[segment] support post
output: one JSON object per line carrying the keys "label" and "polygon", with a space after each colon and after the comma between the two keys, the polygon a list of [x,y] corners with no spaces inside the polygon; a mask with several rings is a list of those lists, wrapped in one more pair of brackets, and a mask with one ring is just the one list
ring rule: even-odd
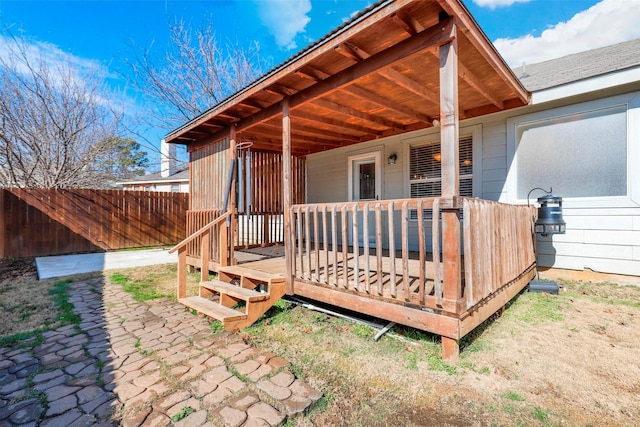
{"label": "support post", "polygon": [[[458,48],[456,36],[456,27],[455,22],[452,31],[452,40],[439,48],[440,68],[440,107],[442,170],[442,196],[446,198],[452,198],[459,195],[459,117],[458,94]],[[443,292],[445,300],[457,301],[462,297],[460,232],[459,209],[455,204],[452,209],[442,209],[443,263]],[[459,344],[458,340],[442,336],[443,358],[449,360],[457,360],[459,353]]]}
{"label": "support post", "polygon": [[211,234],[209,229],[201,236],[201,282],[205,282],[209,280],[209,270],[210,250]]}
{"label": "support post", "polygon": [[176,291],[178,300],[186,297],[186,281],[187,275],[186,254],[186,244],[178,249],[178,273],[177,271],[178,278],[177,289]]}
{"label": "support post", "polygon": [[[227,241],[228,246],[224,250],[228,257],[226,265],[231,265],[235,264],[235,257],[234,253],[235,243],[235,233],[237,228],[236,209],[236,185],[237,175],[234,170],[231,184],[229,204],[229,209],[233,212],[230,217]],[[236,129],[234,123],[230,127],[230,144],[229,144],[231,159],[236,161],[229,162],[235,166],[237,165],[236,134]]]}
{"label": "support post", "polygon": [[290,102],[289,97],[285,97],[282,102],[282,145],[283,143],[282,153],[283,169],[282,167],[283,193],[283,207],[284,229],[285,252],[286,274],[286,295],[294,295],[294,286],[292,266],[293,246],[293,242],[291,218],[291,211],[290,213],[292,194],[291,171],[291,125],[289,112],[290,106]]}

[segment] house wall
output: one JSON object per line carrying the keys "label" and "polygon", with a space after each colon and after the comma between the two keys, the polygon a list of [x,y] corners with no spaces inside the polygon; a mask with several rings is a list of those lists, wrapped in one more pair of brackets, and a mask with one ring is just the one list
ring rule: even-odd
{"label": "house wall", "polygon": [[165,192],[172,192],[172,185],[177,183],[179,190],[176,192],[189,193],[189,182],[171,182],[169,181],[160,183],[158,182],[147,183],[127,184],[123,184],[123,189],[126,190],[144,191],[148,191]]}
{"label": "house wall", "polygon": [[[515,127],[523,120],[535,120],[537,115],[561,117],[571,111],[589,110],[601,106],[628,104],[627,122],[628,126],[627,136],[628,194],[623,197],[587,197],[563,198],[564,218],[567,224],[566,234],[538,238],[538,262],[540,266],[579,270],[588,269],[600,272],[633,275],[640,275],[640,168],[640,94],[637,82],[633,87],[618,87],[565,98],[559,97],[540,104],[461,122],[460,136],[470,133],[474,134],[473,197],[510,203],[524,204],[528,202],[516,196],[516,174],[518,162],[528,161],[518,158]],[[308,175],[307,203],[335,202],[348,200],[348,156],[377,150],[381,152],[383,181],[381,199],[393,199],[409,197],[408,170],[410,144],[439,139],[438,129],[431,128],[406,134],[310,155],[307,159]],[[418,243],[414,240],[416,224],[413,220],[410,231],[410,247],[415,250]],[[397,153],[397,161],[394,165],[387,164],[387,158],[393,153]],[[531,195],[533,203],[543,194],[536,193]],[[395,233],[401,232],[397,223]]]}

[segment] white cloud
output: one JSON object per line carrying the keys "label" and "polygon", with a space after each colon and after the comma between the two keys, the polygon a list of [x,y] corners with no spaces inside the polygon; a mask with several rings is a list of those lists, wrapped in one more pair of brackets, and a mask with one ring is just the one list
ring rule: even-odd
{"label": "white cloud", "polygon": [[[17,54],[22,49],[24,58],[34,67],[44,66],[52,72],[61,72],[65,71],[73,73],[76,79],[82,79],[88,76],[115,77],[109,73],[108,68],[97,60],[88,59],[76,56],[62,50],[57,46],[51,43],[34,40],[19,36],[14,39],[9,36],[0,34],[0,60],[8,62],[13,62],[17,60],[18,56],[10,54],[13,52]],[[15,64],[17,70],[27,71],[26,64],[18,60]]]}
{"label": "white cloud", "polygon": [[520,66],[524,62],[531,64],[621,42],[635,39],[640,37],[640,9],[638,0],[603,0],[586,10],[578,13],[566,22],[560,22],[542,32],[541,36],[526,35],[515,39],[503,38],[494,41],[494,45],[510,66],[515,67]]}
{"label": "white cloud", "polygon": [[523,3],[531,1],[529,0],[472,0],[476,5],[480,7],[486,7],[492,9],[509,6],[515,3]]}
{"label": "white cloud", "polygon": [[311,10],[311,4],[310,0],[273,0],[271,1],[257,1],[258,11],[262,24],[266,26],[268,30],[274,37],[278,46],[288,49],[295,49],[297,46],[295,38],[298,33],[303,33],[307,24],[310,22],[311,18],[307,15]]}

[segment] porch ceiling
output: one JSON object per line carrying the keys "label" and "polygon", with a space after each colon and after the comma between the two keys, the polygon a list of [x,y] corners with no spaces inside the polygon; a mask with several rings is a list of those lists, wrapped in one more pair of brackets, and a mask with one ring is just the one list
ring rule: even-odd
{"label": "porch ceiling", "polygon": [[460,0],[417,1],[413,0],[387,0],[376,4],[342,27],[264,76],[253,84],[167,136],[166,142],[186,144],[191,151],[228,135],[230,126],[236,126],[237,141],[253,141],[253,149],[265,151],[282,151],[282,99],[289,96],[291,109],[291,152],[296,155],[303,155],[407,132],[432,126],[440,116],[439,47],[456,36],[458,42],[459,74],[459,108],[461,120],[525,105],[529,102],[529,94],[501,58],[464,6]]}

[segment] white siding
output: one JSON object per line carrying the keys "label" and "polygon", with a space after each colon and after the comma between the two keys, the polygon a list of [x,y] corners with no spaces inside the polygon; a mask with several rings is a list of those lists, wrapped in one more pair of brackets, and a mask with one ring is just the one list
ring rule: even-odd
{"label": "white siding", "polygon": [[[581,270],[586,268],[601,272],[634,275],[640,275],[640,202],[634,198],[640,190],[640,183],[631,182],[637,176],[640,163],[638,156],[640,140],[633,129],[640,129],[640,107],[630,101],[630,112],[628,116],[629,140],[629,172],[630,188],[628,197],[605,200],[579,199],[563,200],[564,218],[567,224],[567,234],[539,238],[538,261],[541,266]],[[383,199],[394,199],[408,197],[408,143],[437,136],[437,129],[429,129],[316,154],[308,156],[308,202],[331,202],[347,200],[347,156],[374,150],[381,150],[383,174]],[[506,202],[527,203],[522,200],[516,200],[511,180],[514,157],[508,146],[510,128],[519,116],[545,111],[540,105],[522,108],[518,110],[469,121],[469,125],[481,125],[482,129],[480,166],[474,163],[474,172],[481,176],[480,189],[474,180],[474,194],[481,198]],[[566,107],[580,110],[581,104],[574,105],[555,102],[553,108]],[[387,157],[393,153],[397,153],[397,162],[393,165],[387,164]],[[606,105],[610,101],[593,97],[589,101]],[[631,99],[640,97],[640,93],[629,93],[621,97]],[[415,221],[410,224],[410,236],[416,236]],[[414,250],[418,244],[411,239],[410,245]],[[540,194],[532,194],[533,204]],[[621,96],[617,96],[612,102],[619,102]],[[400,231],[397,223],[396,232]]]}

